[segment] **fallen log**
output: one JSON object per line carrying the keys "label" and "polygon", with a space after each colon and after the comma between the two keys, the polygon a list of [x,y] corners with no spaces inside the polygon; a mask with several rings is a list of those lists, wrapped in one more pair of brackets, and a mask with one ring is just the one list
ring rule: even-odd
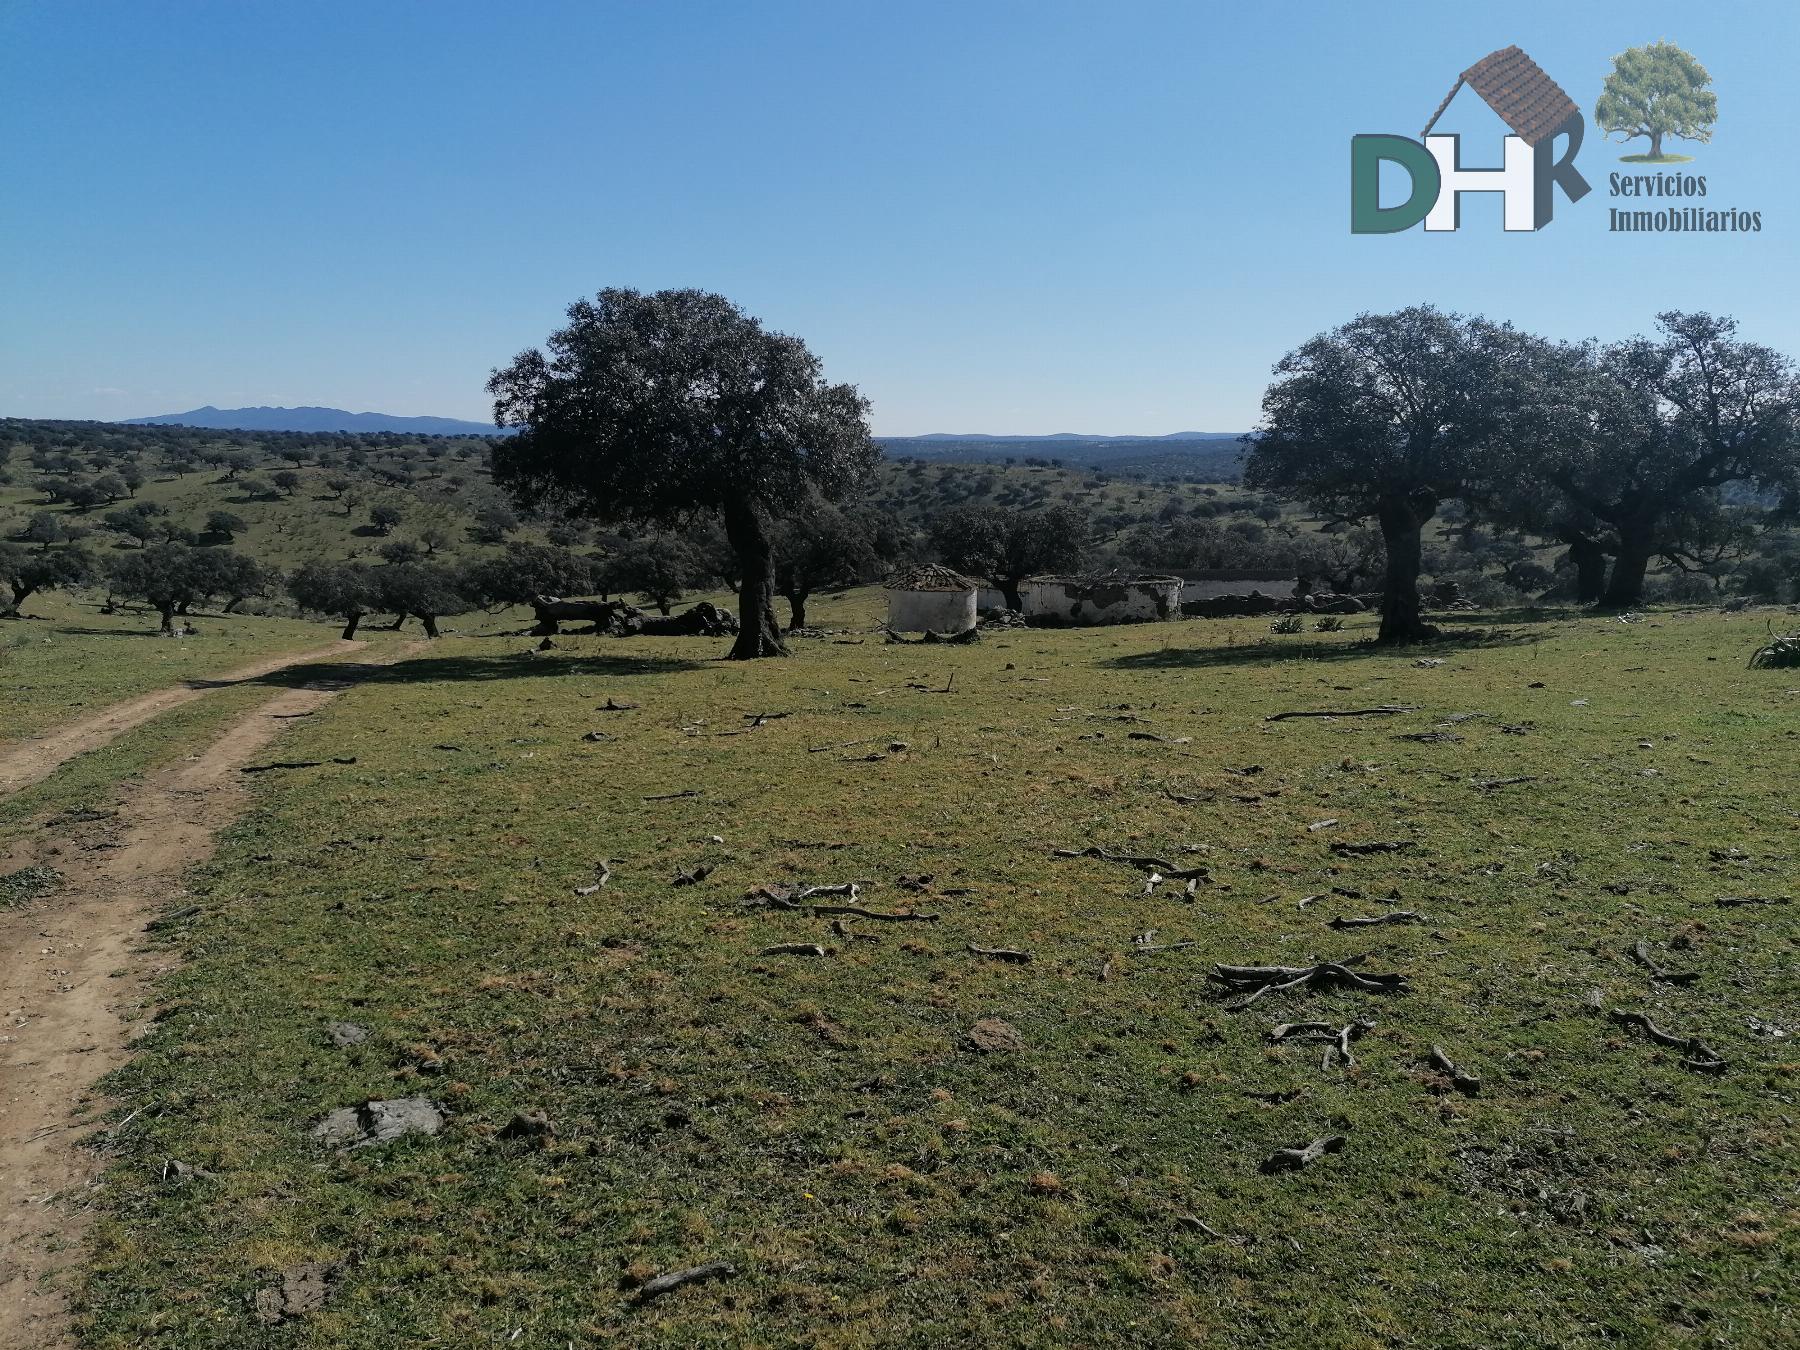
{"label": "fallen log", "polygon": [[795,942],[770,945],[761,951],[761,956],[784,955],[800,955],[822,957],[827,955],[827,949],[820,944]]}
{"label": "fallen log", "polygon": [[643,616],[636,608],[621,601],[601,600],[571,600],[542,595],[533,597],[531,602],[536,620],[535,626],[528,631],[528,635],[544,637],[559,634],[561,622],[590,622],[599,630],[621,635],[635,631]]}

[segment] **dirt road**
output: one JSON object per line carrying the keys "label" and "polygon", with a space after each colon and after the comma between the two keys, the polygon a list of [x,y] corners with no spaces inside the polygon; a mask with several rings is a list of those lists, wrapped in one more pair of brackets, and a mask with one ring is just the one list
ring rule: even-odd
{"label": "dirt road", "polygon": [[[249,787],[241,770],[290,723],[283,719],[320,708],[355,679],[355,668],[333,668],[333,684],[281,692],[238,720],[200,753],[125,788],[116,815],[63,828],[41,829],[0,857],[0,874],[35,863],[54,868],[63,878],[55,891],[15,911],[0,910],[0,1186],[0,1347],[55,1347],[70,1344],[64,1288],[79,1258],[84,1213],[99,1182],[100,1154],[80,1146],[106,1103],[89,1097],[95,1081],[130,1057],[128,1027],[122,1016],[152,997],[148,982],[168,964],[164,954],[144,950],[145,924],[180,900],[185,872],[211,854],[216,833],[243,809]],[[417,642],[383,657],[384,664],[421,647]]]}
{"label": "dirt road", "polygon": [[340,641],[304,652],[272,657],[214,677],[202,678],[119,702],[85,718],[52,728],[38,736],[0,746],[0,796],[8,795],[45,778],[62,764],[80,754],[98,748],[165,711],[203,697],[211,689],[255,679],[289,667],[358,650],[364,643]]}

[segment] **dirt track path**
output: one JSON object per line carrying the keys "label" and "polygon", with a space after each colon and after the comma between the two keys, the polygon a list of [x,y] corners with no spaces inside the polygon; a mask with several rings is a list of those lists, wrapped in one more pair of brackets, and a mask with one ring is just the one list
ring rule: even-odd
{"label": "dirt track path", "polygon": [[152,692],[108,706],[97,713],[52,728],[37,736],[0,746],[0,796],[9,795],[40,780],[77,755],[100,747],[162,712],[202,697],[212,689],[261,677],[289,667],[358,650],[364,643],[339,640],[325,647],[265,659],[216,676],[194,678],[188,683]]}
{"label": "dirt track path", "polygon": [[[115,816],[54,833],[45,829],[0,857],[0,873],[37,862],[55,868],[64,878],[56,891],[16,912],[0,910],[0,1347],[54,1347],[70,1344],[63,1284],[80,1258],[80,1241],[102,1158],[81,1142],[96,1131],[92,1117],[104,1103],[83,1103],[96,1080],[129,1059],[129,1032],[122,1015],[150,998],[149,980],[170,965],[164,955],[141,949],[146,921],[181,898],[186,871],[212,853],[215,834],[245,807],[248,788],[240,771],[289,724],[281,719],[320,708],[355,679],[353,673],[332,683],[280,692],[239,719],[198,754],[128,789]],[[401,659],[424,644],[416,643],[383,656],[381,664]]]}

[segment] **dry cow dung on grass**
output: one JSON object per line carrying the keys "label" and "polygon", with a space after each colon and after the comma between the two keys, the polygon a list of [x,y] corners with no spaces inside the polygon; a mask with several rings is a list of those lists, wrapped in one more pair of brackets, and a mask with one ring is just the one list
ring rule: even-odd
{"label": "dry cow dung on grass", "polygon": [[358,1148],[389,1142],[413,1134],[433,1135],[441,1131],[448,1114],[436,1103],[424,1097],[409,1098],[372,1100],[355,1107],[340,1108],[328,1114],[312,1131],[314,1140],[329,1147]]}

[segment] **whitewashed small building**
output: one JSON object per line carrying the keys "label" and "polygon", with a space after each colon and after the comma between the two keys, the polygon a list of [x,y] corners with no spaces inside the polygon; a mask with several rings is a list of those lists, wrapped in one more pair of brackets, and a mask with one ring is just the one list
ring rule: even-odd
{"label": "whitewashed small building", "polygon": [[887,627],[895,632],[917,632],[930,631],[945,634],[962,633],[976,626],[978,582],[948,568],[932,565],[913,568],[894,576],[886,583]]}
{"label": "whitewashed small building", "polygon": [[1168,575],[1110,575],[1093,577],[1043,576],[1029,578],[1019,586],[1022,606],[1027,622],[1048,626],[1065,625],[1081,626],[1168,620],[1180,617],[1181,578]]}

